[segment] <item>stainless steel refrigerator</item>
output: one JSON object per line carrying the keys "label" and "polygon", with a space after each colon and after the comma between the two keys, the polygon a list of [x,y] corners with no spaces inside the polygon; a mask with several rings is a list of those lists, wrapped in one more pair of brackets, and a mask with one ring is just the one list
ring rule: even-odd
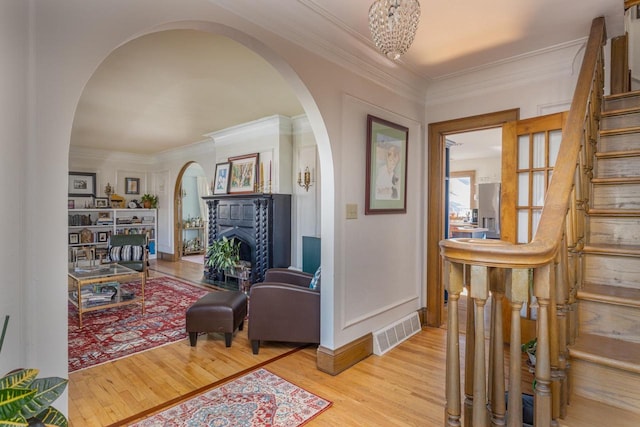
{"label": "stainless steel refrigerator", "polygon": [[484,183],[482,184],[478,184],[478,192],[477,196],[478,206],[478,227],[487,228],[486,238],[500,239],[500,194],[501,188],[500,183]]}

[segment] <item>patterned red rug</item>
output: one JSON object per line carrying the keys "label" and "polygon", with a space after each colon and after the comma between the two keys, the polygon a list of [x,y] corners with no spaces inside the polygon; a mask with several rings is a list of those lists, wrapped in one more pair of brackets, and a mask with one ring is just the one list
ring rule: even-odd
{"label": "patterned red rug", "polygon": [[330,407],[332,403],[289,382],[264,369],[259,369],[150,417],[130,426],[134,427],[181,426],[270,426],[294,427],[303,425]]}
{"label": "patterned red rug", "polygon": [[[145,314],[142,315],[140,303],[91,312],[83,314],[83,329],[78,328],[78,313],[76,307],[69,303],[68,318],[69,373],[75,371],[130,355],[138,352],[186,338],[185,315],[187,308],[208,291],[170,277],[147,278],[145,289]],[[139,292],[139,284],[124,284],[121,289]]]}

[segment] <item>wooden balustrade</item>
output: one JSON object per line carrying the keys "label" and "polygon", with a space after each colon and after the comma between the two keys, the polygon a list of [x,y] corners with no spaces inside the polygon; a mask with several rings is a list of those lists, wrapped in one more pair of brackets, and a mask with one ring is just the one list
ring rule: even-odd
{"label": "wooden balustrade", "polygon": [[[589,184],[592,173],[602,99],[603,77],[603,45],[606,40],[604,18],[596,18],[593,22],[574,96],[564,130],[556,164],[536,233],[530,243],[517,245],[502,241],[470,239],[448,239],[440,242],[441,254],[444,259],[444,283],[449,295],[447,325],[447,367],[445,427],[460,426],[463,417],[465,427],[503,426],[522,427],[520,309],[528,302],[531,289],[537,305],[537,345],[535,375],[535,427],[557,425],[557,419],[564,417],[569,397],[567,346],[576,337],[575,296],[582,279],[581,268],[585,226],[585,212],[589,202]],[[464,286],[468,289],[467,321],[465,365],[464,418],[461,413],[461,399],[458,309],[458,302]],[[504,348],[502,338],[502,303],[505,297],[511,305],[511,327],[509,367],[508,402],[505,402]],[[485,358],[485,306],[488,300],[492,302],[488,366]]]}

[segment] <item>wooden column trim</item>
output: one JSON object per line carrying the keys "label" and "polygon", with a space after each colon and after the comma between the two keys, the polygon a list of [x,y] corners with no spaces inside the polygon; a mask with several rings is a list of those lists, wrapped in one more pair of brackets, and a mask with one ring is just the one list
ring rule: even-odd
{"label": "wooden column trim", "polygon": [[373,353],[373,334],[368,334],[334,350],[321,346],[317,349],[317,368],[321,371],[332,375],[336,375],[340,373],[359,362],[365,359]]}

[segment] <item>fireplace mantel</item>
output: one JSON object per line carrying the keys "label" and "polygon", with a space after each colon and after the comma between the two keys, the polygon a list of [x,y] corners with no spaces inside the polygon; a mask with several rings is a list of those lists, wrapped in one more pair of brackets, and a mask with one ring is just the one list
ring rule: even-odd
{"label": "fireplace mantel", "polygon": [[[266,270],[273,267],[289,267],[291,262],[291,194],[243,194],[241,195],[220,195],[203,197],[209,207],[208,236],[208,246],[216,240],[224,236],[228,238],[234,237],[242,242],[241,253],[241,258],[251,262],[252,267],[251,278],[252,283],[263,281]],[[205,278],[213,280],[213,268],[205,268]]]}

